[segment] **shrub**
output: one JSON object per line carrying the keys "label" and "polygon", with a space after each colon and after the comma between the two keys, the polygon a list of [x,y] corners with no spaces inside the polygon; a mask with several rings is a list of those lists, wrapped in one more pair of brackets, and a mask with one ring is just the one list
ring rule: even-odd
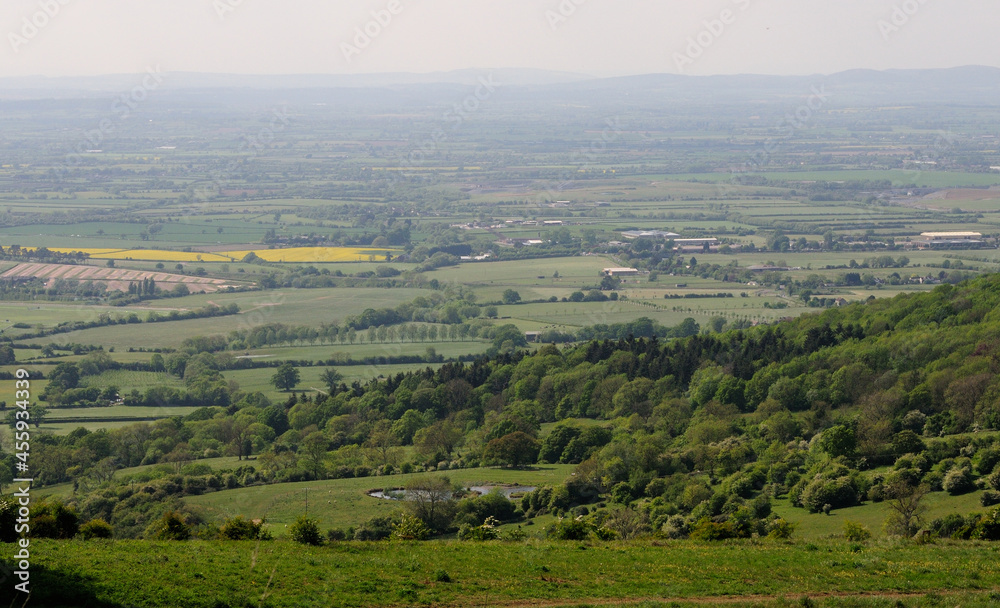
{"label": "shrub", "polygon": [[823,511],[826,504],[832,509],[854,506],[858,501],[858,494],[850,477],[843,476],[835,479],[827,479],[819,478],[814,480],[806,486],[801,495],[800,500],[801,504],[813,513]]}
{"label": "shrub", "polygon": [[220,529],[219,534],[220,538],[227,540],[251,540],[264,539],[267,535],[263,528],[264,520],[250,520],[246,519],[242,516],[227,519]]}
{"label": "shrub", "polygon": [[332,542],[343,541],[347,539],[347,532],[341,529],[333,528],[327,531],[327,539]]}
{"label": "shrub", "polygon": [[858,523],[847,520],[844,524],[844,535],[847,540],[854,542],[863,542],[869,540],[872,535],[871,531],[866,527]]}
{"label": "shrub", "polygon": [[399,522],[393,525],[390,538],[394,540],[426,540],[431,532],[421,519],[409,514],[403,514]]}
{"label": "shrub", "polygon": [[317,546],[322,544],[322,539],[319,530],[318,522],[304,515],[298,517],[294,523],[289,527],[289,535],[292,541],[302,544]]}
{"label": "shrub", "polygon": [[984,492],[980,498],[980,502],[982,506],[987,507],[996,505],[1000,503],[1000,492],[989,490]]}
{"label": "shrub", "polygon": [[990,514],[980,517],[971,535],[973,539],[982,540],[996,541],[1000,540],[1000,509],[996,509]]}
{"label": "shrub", "polygon": [[573,519],[565,518],[559,520],[548,529],[547,533],[549,537],[558,540],[584,540],[588,538],[593,528],[591,525],[581,519]]}
{"label": "shrub", "polygon": [[728,522],[721,523],[715,522],[709,518],[705,517],[698,521],[690,533],[690,538],[697,540],[715,541],[733,538],[737,536],[736,530],[732,523]]}
{"label": "shrub", "polygon": [[967,466],[956,466],[950,470],[944,478],[943,489],[952,495],[956,495],[968,493],[975,489],[974,477],[971,469]]}
{"label": "shrub", "polygon": [[767,527],[768,532],[767,537],[773,539],[789,539],[793,535],[796,525],[789,522],[781,518],[777,518],[769,523]]}
{"label": "shrub", "polygon": [[997,466],[993,472],[987,479],[987,483],[993,490],[1000,491],[1000,466]]}
{"label": "shrub", "polygon": [[367,541],[375,541],[388,539],[392,532],[392,527],[394,523],[390,517],[375,517],[366,522],[354,532],[354,540]]}
{"label": "shrub", "polygon": [[673,515],[661,526],[661,531],[667,538],[676,539],[686,538],[688,534],[688,526],[684,517],[680,515]]}
{"label": "shrub", "polygon": [[487,494],[477,497],[464,499],[458,503],[457,510],[456,523],[464,523],[473,526],[482,525],[488,518],[492,517],[502,522],[514,520],[516,516],[516,505],[506,498],[498,489]]}
{"label": "shrub", "polygon": [[113,530],[111,525],[103,519],[98,518],[91,520],[79,528],[79,532],[84,540],[90,540],[96,538],[111,538],[113,535]]}
{"label": "shrub", "polygon": [[1000,448],[994,447],[981,449],[977,455],[976,472],[981,475],[989,475],[1000,463]]}
{"label": "shrub", "polygon": [[74,537],[79,529],[79,518],[75,510],[57,501],[50,503],[41,503],[31,508],[31,526],[30,535],[35,538],[49,538],[66,539]]}
{"label": "shrub", "polygon": [[458,536],[459,540],[482,541],[496,540],[500,538],[500,532],[497,526],[501,523],[493,517],[488,517],[484,523],[480,526],[463,525],[459,531]]}
{"label": "shrub", "polygon": [[146,537],[155,540],[188,540],[191,536],[191,528],[184,520],[180,513],[173,511],[168,511],[158,520],[153,522],[146,530]]}
{"label": "shrub", "polygon": [[452,582],[452,579],[447,571],[440,569],[434,572],[434,580],[437,582],[448,583]]}

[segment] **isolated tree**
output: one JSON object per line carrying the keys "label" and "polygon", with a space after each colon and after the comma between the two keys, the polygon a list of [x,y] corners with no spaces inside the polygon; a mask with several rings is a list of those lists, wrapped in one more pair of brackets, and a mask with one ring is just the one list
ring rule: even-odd
{"label": "isolated tree", "polygon": [[407,506],[411,513],[422,521],[430,530],[441,531],[446,530],[455,513],[455,507],[456,503],[453,497],[453,487],[448,477],[428,478],[424,477],[413,480],[405,486]]}
{"label": "isolated tree", "polygon": [[320,375],[320,379],[327,388],[329,393],[333,395],[343,378],[342,374],[334,368],[328,368]]}
{"label": "isolated tree", "polygon": [[28,408],[31,422],[38,428],[50,411],[37,403],[33,403]]}
{"label": "isolated tree", "polygon": [[290,363],[286,362],[281,365],[271,379],[271,383],[278,389],[284,391],[288,391],[297,386],[300,381],[300,372]]}
{"label": "isolated tree", "polygon": [[894,483],[887,488],[887,494],[889,498],[886,503],[890,513],[885,523],[886,531],[890,534],[908,537],[912,537],[921,527],[923,514],[926,510],[923,500],[930,491],[929,485],[911,486],[904,479]]}
{"label": "isolated tree", "polygon": [[521,297],[519,293],[512,289],[508,289],[503,292],[502,296],[502,300],[504,304],[513,304],[517,303],[521,301]]}

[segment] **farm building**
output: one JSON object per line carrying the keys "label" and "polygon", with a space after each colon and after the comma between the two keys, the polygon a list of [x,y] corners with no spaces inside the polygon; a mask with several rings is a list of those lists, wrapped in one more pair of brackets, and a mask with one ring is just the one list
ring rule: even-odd
{"label": "farm building", "polygon": [[607,276],[631,276],[638,275],[640,271],[635,268],[628,268],[620,267],[618,268],[604,268],[603,273]]}
{"label": "farm building", "polygon": [[711,238],[674,239],[674,250],[681,252],[713,251],[717,251],[719,246],[718,238]]}
{"label": "farm building", "polygon": [[629,239],[645,238],[660,239],[675,239],[681,235],[675,233],[656,230],[632,230],[630,231],[624,231],[621,233],[624,238]]}
{"label": "farm building", "polygon": [[923,232],[915,243],[919,247],[977,247],[984,244],[981,233],[977,232]]}

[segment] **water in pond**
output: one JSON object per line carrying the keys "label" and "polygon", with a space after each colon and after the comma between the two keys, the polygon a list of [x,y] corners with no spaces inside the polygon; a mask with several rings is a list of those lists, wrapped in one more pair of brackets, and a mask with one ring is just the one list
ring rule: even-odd
{"label": "water in pond", "polygon": [[[464,489],[481,495],[486,494],[496,489],[499,490],[509,499],[515,495],[520,495],[529,492],[534,491],[537,487],[527,486],[471,486]],[[397,490],[381,490],[369,492],[369,496],[380,499],[397,500],[405,499],[406,494],[406,490],[399,489]]]}

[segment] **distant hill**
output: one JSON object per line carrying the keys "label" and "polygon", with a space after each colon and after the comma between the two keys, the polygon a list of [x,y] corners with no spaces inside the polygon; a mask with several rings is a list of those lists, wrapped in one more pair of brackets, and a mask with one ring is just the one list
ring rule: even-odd
{"label": "distant hill", "polygon": [[[164,73],[158,90],[192,97],[200,95],[221,100],[238,91],[237,97],[245,97],[252,89],[252,97],[277,98],[304,103],[349,101],[404,104],[445,103],[454,101],[456,93],[477,86],[483,77],[501,85],[506,100],[603,105],[626,104],[632,106],[659,105],[666,103],[703,103],[721,104],[767,102],[800,98],[805,100],[817,90],[829,95],[823,102],[832,106],[922,104],[995,105],[1000,102],[1000,67],[968,66],[943,69],[909,70],[852,70],[829,75],[788,76],[750,75],[700,76],[653,74],[608,78],[592,78],[579,74],[528,69],[489,69],[426,73],[391,73],[348,75],[254,75],[182,73]],[[40,77],[0,78],[0,99],[13,100],[98,97],[129,90],[141,81],[141,75],[109,75],[105,76],[52,78]]]}

